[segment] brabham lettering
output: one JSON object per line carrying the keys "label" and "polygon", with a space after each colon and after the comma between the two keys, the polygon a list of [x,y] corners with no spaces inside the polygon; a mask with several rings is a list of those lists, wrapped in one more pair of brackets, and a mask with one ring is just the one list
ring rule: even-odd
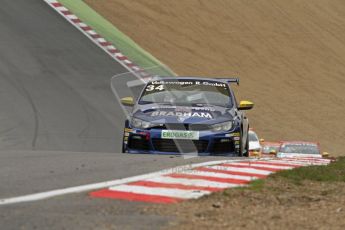
{"label": "brabham lettering", "polygon": [[185,117],[196,117],[212,119],[213,118],[211,114],[210,113],[202,112],[183,112],[165,111],[154,111],[156,112],[152,112],[151,115],[152,117],[159,116],[168,116]]}

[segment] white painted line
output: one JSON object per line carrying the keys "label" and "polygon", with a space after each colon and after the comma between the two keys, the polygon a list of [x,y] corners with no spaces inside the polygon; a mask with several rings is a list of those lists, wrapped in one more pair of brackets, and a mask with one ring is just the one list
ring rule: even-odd
{"label": "white painted line", "polygon": [[151,187],[132,185],[118,185],[120,186],[110,187],[109,190],[111,191],[132,192],[130,193],[149,195],[155,195],[169,197],[184,199],[195,199],[200,197],[204,195],[207,195],[211,193],[210,191],[200,190],[187,190],[183,189],[167,188],[161,188]]}
{"label": "white painted line", "polygon": [[161,183],[175,184],[179,184],[193,186],[207,187],[222,188],[238,187],[238,184],[225,183],[221,182],[216,182],[198,179],[192,179],[178,178],[174,178],[166,176],[159,176],[161,177],[156,177],[145,180],[146,181]]}
{"label": "white painted line", "polygon": [[242,168],[226,166],[221,166],[215,165],[217,166],[206,166],[206,168],[209,168],[219,170],[231,171],[238,172],[250,173],[262,175],[268,175],[272,173],[272,171],[261,170],[257,169],[249,168],[251,167],[246,168]]}
{"label": "white painted line", "polygon": [[114,180],[91,184],[72,187],[54,190],[38,193],[21,196],[9,198],[0,199],[0,206],[5,205],[19,203],[36,201],[50,198],[58,196],[95,190],[113,186],[134,182],[151,178],[173,173],[180,173],[186,170],[189,170],[196,167],[201,167],[209,165],[214,165],[219,164],[230,163],[238,161],[243,161],[243,159],[239,160],[226,160],[206,162],[181,166],[147,174],[121,179]]}

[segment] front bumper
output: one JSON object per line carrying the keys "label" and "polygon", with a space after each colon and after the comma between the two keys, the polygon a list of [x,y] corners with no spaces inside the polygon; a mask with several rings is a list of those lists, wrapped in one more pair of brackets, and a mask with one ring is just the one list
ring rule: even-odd
{"label": "front bumper", "polygon": [[240,151],[240,132],[236,129],[230,132],[198,131],[198,139],[193,140],[179,139],[174,139],[162,138],[162,129],[141,130],[137,129],[125,128],[124,135],[124,141],[123,146],[124,152],[131,153],[165,154],[186,154],[191,153],[201,155],[239,155]]}

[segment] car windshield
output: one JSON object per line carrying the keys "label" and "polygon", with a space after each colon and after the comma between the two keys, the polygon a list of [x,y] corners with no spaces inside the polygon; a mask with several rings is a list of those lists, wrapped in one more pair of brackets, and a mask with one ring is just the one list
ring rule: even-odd
{"label": "car windshield", "polygon": [[213,105],[227,107],[232,107],[233,105],[229,88],[227,84],[222,82],[206,80],[182,79],[170,79],[168,80],[161,80],[153,81],[147,84],[143,92],[139,101],[139,104],[157,103],[163,103],[177,105],[193,106],[196,105]]}
{"label": "car windshield", "polygon": [[293,153],[310,154],[320,154],[320,153],[319,149],[317,145],[309,144],[286,144],[281,146],[280,152],[285,153]]}
{"label": "car windshield", "polygon": [[248,133],[249,137],[249,141],[254,142],[260,141],[259,140],[257,136],[254,132],[250,132]]}

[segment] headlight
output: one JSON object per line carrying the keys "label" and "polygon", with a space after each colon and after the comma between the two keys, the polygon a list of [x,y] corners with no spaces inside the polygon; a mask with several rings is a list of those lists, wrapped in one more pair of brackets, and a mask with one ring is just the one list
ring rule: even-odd
{"label": "headlight", "polygon": [[149,128],[153,126],[154,125],[149,122],[145,121],[144,121],[140,119],[136,118],[132,118],[131,122],[131,126],[135,128],[145,129]]}
{"label": "headlight", "polygon": [[223,131],[227,131],[231,129],[233,125],[233,122],[231,121],[226,122],[220,123],[213,125],[210,126],[212,131],[216,132]]}

